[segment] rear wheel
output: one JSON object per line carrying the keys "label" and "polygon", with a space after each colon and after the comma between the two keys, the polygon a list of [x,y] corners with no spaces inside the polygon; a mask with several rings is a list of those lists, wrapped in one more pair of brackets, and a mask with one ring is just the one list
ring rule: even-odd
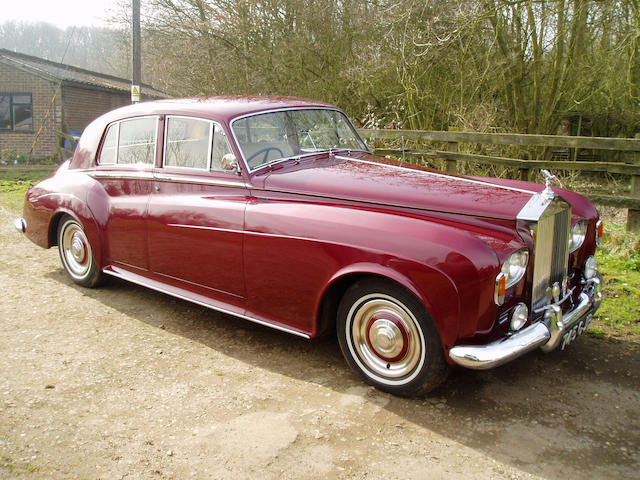
{"label": "rear wheel", "polygon": [[72,217],[65,215],[61,220],[58,227],[58,247],[61,260],[65,269],[74,282],[80,285],[91,288],[98,286],[103,279],[103,275],[93,256],[91,247],[81,224]]}
{"label": "rear wheel", "polygon": [[424,394],[440,385],[445,379],[449,369],[445,361],[439,334],[433,321],[423,305],[408,291],[394,283],[378,279],[366,279],[356,283],[347,290],[338,308],[337,330],[340,347],[349,365],[370,384],[380,389],[397,395],[408,396]]}

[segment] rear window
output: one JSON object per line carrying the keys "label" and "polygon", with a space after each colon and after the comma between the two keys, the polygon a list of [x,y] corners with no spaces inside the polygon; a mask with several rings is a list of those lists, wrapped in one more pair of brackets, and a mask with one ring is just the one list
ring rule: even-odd
{"label": "rear window", "polygon": [[122,121],[111,124],[108,128],[105,137],[99,158],[99,164],[150,165],[154,164],[156,151],[157,131],[157,117],[142,117]]}

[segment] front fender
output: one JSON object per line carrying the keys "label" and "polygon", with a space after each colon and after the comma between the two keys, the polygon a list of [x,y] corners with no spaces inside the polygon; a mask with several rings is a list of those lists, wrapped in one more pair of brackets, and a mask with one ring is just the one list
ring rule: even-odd
{"label": "front fender", "polygon": [[[325,287],[320,298],[323,298],[331,286],[350,276],[372,275],[386,278],[402,286],[416,296],[419,301],[423,304],[433,319],[440,333],[442,344],[446,351],[453,346],[458,336],[458,319],[460,314],[459,293],[455,284],[445,273],[429,267],[420,266],[419,272],[411,262],[397,261],[393,267],[367,262],[356,263],[342,268],[334,274]],[[431,301],[442,298],[452,299],[448,302]]]}

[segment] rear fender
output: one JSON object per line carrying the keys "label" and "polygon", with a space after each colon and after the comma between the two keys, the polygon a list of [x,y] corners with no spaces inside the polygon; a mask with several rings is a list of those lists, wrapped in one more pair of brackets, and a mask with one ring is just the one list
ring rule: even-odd
{"label": "rear fender", "polygon": [[60,205],[55,211],[51,217],[48,230],[48,247],[56,246],[58,244],[57,237],[58,228],[60,221],[65,214],[73,218],[81,224],[90,243],[94,258],[98,265],[102,267],[102,241],[95,221],[91,212],[85,203],[75,196],[62,194],[52,194],[52,196],[56,195],[65,196]]}

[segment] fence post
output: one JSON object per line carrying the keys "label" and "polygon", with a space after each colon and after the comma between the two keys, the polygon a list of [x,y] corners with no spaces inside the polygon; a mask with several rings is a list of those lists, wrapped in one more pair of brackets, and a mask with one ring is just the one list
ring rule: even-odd
{"label": "fence post", "polygon": [[[532,175],[531,169],[529,168],[519,168],[520,172],[521,180],[524,181],[531,181]],[[530,160],[530,156],[529,152],[525,152],[523,155],[522,159],[527,161]]]}
{"label": "fence post", "polygon": [[[457,174],[457,160],[444,157],[441,159],[445,160],[445,171],[448,173]],[[458,149],[458,142],[447,142],[447,151],[452,152],[456,152]]]}
{"label": "fence post", "polygon": [[[629,208],[627,216],[627,231],[631,232],[640,233],[640,211]],[[640,198],[640,175],[631,175],[631,187],[630,196],[633,198]],[[640,152],[634,152],[633,157],[632,164],[636,165],[640,165]],[[635,139],[640,139],[640,134],[635,134]]]}

